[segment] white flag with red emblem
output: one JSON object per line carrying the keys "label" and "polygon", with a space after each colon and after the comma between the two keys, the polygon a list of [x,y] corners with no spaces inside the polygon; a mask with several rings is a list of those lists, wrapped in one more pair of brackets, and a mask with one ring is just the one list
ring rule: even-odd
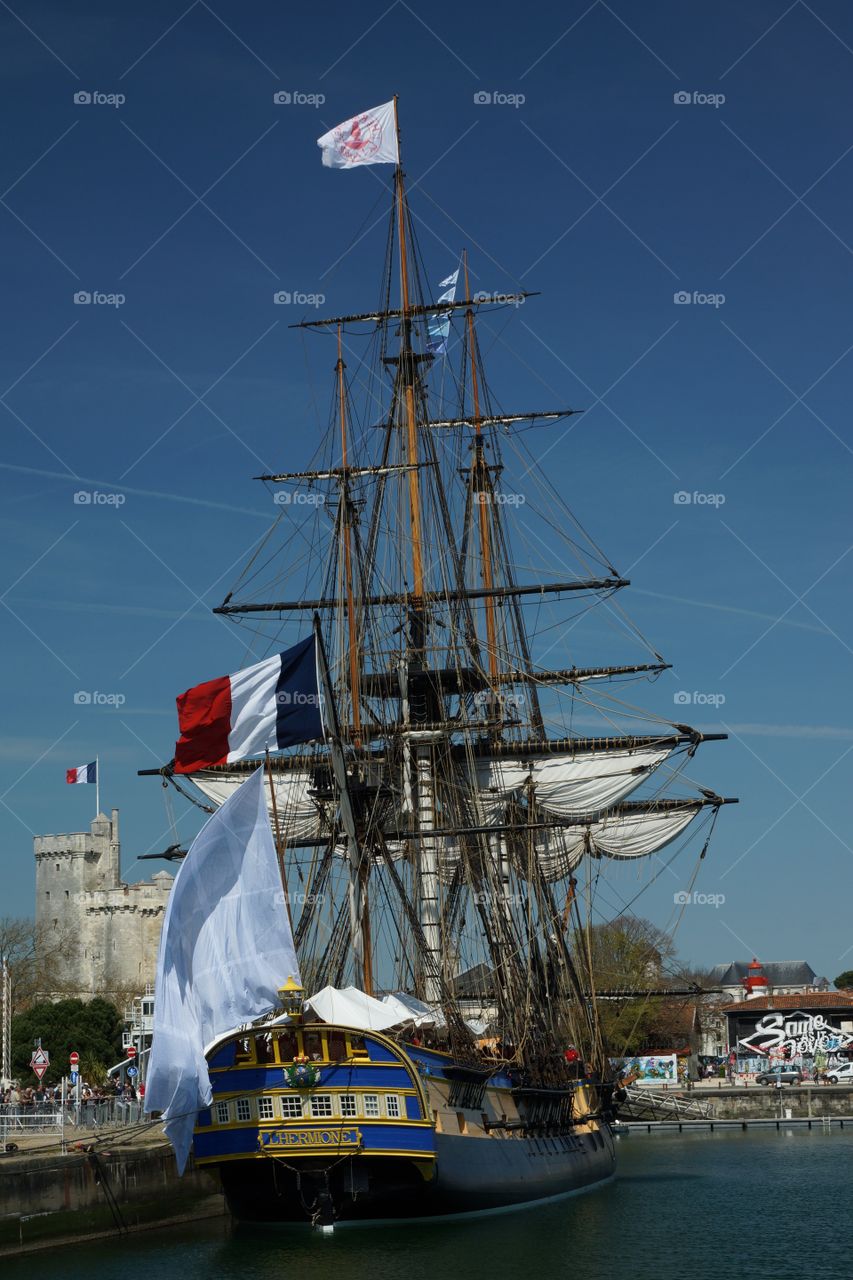
{"label": "white flag with red emblem", "polygon": [[317,140],[322,152],[322,164],[327,167],[344,169],[366,164],[388,163],[399,164],[399,155],[394,100],[368,110],[338,125]]}

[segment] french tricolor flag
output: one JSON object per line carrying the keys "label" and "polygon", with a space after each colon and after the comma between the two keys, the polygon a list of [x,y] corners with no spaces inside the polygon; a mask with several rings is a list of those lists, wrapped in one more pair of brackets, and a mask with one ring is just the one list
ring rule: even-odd
{"label": "french tricolor flag", "polygon": [[180,738],[175,746],[174,773],[189,773],[216,765],[226,764],[323,737],[322,702],[318,680],[316,640],[313,635],[292,648],[237,673],[211,680],[189,689],[177,698]]}
{"label": "french tricolor flag", "polygon": [[97,762],[93,762],[88,764],[72,768],[66,770],[66,784],[74,784],[97,783]]}

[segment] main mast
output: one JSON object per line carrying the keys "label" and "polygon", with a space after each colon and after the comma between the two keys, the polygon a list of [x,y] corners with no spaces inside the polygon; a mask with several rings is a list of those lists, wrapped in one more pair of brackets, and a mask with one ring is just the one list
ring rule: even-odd
{"label": "main mast", "polygon": [[[308,885],[326,902],[346,835],[350,901],[346,912],[320,910],[312,893],[296,929],[300,939],[311,935],[318,978],[335,983],[347,971],[370,993],[376,971],[447,1010],[448,1024],[462,1025],[451,983],[473,953],[492,966],[496,1014],[522,1052],[554,1062],[549,1042],[560,1022],[551,1000],[575,1006],[592,984],[580,980],[565,935],[576,892],[572,871],[585,856],[634,857],[640,840],[651,854],[704,809],[723,802],[711,792],[697,802],[625,800],[664,760],[689,759],[706,736],[684,726],[660,722],[659,731],[581,738],[561,720],[547,733],[538,698],[581,697],[598,681],[661,673],[664,661],[622,664],[534,666],[524,604],[604,596],[628,584],[587,538],[579,575],[552,582],[521,569],[510,545],[511,511],[500,504],[501,439],[519,425],[544,427],[576,412],[569,409],[503,414],[493,409],[477,340],[475,317],[487,302],[471,295],[467,252],[462,256],[464,299],[424,303],[400,153],[400,128],[394,99],[396,152],[382,305],[375,311],[304,321],[303,329],[337,329],[336,410],[341,465],[262,479],[337,485],[340,499],[331,557],[315,556],[321,582],[308,571],[303,595],[264,599],[227,600],[215,612],[227,615],[321,615],[340,705],[350,710],[331,739],[310,752],[278,761],[281,779],[319,814],[316,834],[289,835],[288,848],[317,848]],[[367,323],[382,363],[393,371],[391,403],[385,420],[356,434],[343,357],[343,333]],[[460,404],[437,413],[423,370],[435,357],[425,345],[429,318],[459,314],[463,330]],[[528,712],[510,715],[509,706],[514,685],[525,689]],[[364,457],[351,456],[382,431],[382,447]],[[392,306],[395,239],[399,268],[399,308]],[[376,953],[367,896],[371,879]],[[461,467],[461,447],[467,439],[472,456]],[[363,538],[357,513],[368,509]]]}
{"label": "main mast", "polygon": [[412,562],[412,623],[410,637],[414,655],[422,656],[426,641],[426,616],[424,610],[424,581],[417,425],[415,400],[416,360],[411,341],[412,320],[410,310],[408,261],[406,232],[407,210],[404,194],[404,176],[401,162],[400,135],[397,100],[394,95],[394,116],[397,135],[398,157],[394,180],[396,197],[402,322],[398,370],[403,393],[406,437],[406,459],[410,469],[408,478]]}

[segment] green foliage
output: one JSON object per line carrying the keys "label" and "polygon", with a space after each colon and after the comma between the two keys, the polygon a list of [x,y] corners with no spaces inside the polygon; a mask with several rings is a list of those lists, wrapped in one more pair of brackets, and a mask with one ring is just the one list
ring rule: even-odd
{"label": "green foliage", "polygon": [[[87,1064],[93,1076],[122,1059],[122,1019],[116,1007],[104,999],[96,998],[89,1002],[73,999],[35,1004],[12,1019],[12,1075],[25,1085],[36,1085],[36,1078],[29,1064],[35,1042],[40,1036],[43,1046],[49,1053],[51,1062],[44,1083],[56,1084],[69,1069],[69,1054],[73,1049],[80,1054],[81,1067]],[[89,1083],[98,1082],[83,1074]]]}
{"label": "green foliage", "polygon": [[[585,972],[584,981],[596,992],[635,992],[659,988],[663,991],[671,984],[671,974],[665,971],[672,968],[675,952],[672,937],[640,917],[622,916],[611,921],[574,931],[573,952]],[[680,1011],[663,1004],[660,999],[629,995],[598,999],[597,1012],[606,1053],[614,1056],[633,1055],[643,1051],[649,1041],[659,1039],[665,1044],[675,1043]]]}
{"label": "green foliage", "polygon": [[853,969],[842,972],[834,981],[835,988],[840,990],[853,988]]}

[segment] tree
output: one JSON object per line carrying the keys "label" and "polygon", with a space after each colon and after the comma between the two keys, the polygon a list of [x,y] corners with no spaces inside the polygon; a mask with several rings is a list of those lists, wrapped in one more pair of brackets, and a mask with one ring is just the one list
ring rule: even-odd
{"label": "tree", "polygon": [[[580,959],[582,969],[588,970],[589,987],[598,993],[644,991],[659,987],[663,995],[671,982],[663,969],[671,968],[676,955],[672,937],[647,920],[638,917],[622,916],[612,921],[576,931],[572,951]],[[684,1038],[685,1009],[673,1001],[627,994],[618,996],[602,996],[598,1002],[598,1016],[606,1052],[613,1057],[637,1054],[653,1041],[660,1040],[667,1045],[680,1045]]]}
{"label": "tree", "polygon": [[51,1059],[45,1083],[57,1083],[68,1070],[70,1053],[73,1049],[80,1054],[81,1063],[89,1063],[92,1076],[96,1077],[122,1058],[122,1018],[114,1005],[97,997],[89,1002],[73,999],[38,1003],[12,1018],[12,1075],[19,1080],[36,1083],[29,1064],[35,1042],[40,1038]]}
{"label": "tree", "polygon": [[664,966],[670,966],[675,956],[675,948],[672,937],[658,928],[651,922],[638,917],[622,916],[608,922],[577,931],[574,940],[574,952],[585,959],[591,970],[593,989],[600,990],[649,988],[667,985],[663,973]]}
{"label": "tree", "polygon": [[71,993],[63,975],[66,946],[65,935],[52,930],[37,927],[32,919],[16,917],[1,917],[0,922],[0,958],[5,959],[10,971],[12,1013],[23,1011],[40,995],[47,993]]}
{"label": "tree", "polygon": [[837,989],[841,990],[853,988],[853,969],[842,972],[834,981],[834,985]]}

